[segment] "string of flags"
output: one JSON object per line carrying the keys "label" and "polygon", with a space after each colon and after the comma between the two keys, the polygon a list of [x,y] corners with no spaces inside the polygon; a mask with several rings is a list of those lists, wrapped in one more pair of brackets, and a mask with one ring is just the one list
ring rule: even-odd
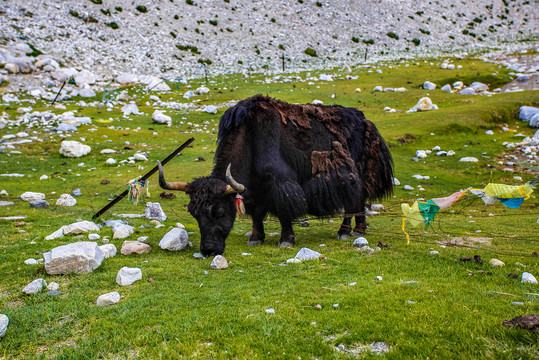
{"label": "string of flags", "polygon": [[534,180],[523,185],[518,186],[512,185],[490,183],[483,189],[469,188],[452,194],[446,197],[439,198],[435,198],[425,201],[415,201],[411,207],[406,203],[401,204],[402,214],[403,212],[402,229],[407,239],[407,243],[410,244],[410,237],[406,230],[406,222],[415,227],[422,223],[425,223],[425,229],[427,229],[439,211],[448,209],[456,202],[462,198],[468,193],[475,195],[481,198],[485,204],[491,205],[499,201],[504,205],[510,208],[515,209],[520,207],[524,200],[528,200],[533,192]]}

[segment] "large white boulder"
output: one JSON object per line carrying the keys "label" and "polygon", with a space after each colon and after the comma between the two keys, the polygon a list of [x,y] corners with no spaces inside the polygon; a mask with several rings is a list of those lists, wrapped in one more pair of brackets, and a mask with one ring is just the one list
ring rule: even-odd
{"label": "large white boulder", "polygon": [[432,100],[428,97],[422,97],[415,106],[411,108],[407,111],[408,113],[413,112],[420,111],[437,110],[438,106],[432,103]]}
{"label": "large white boulder", "polygon": [[151,78],[147,83],[147,90],[156,91],[170,91],[171,89],[165,81],[157,77],[151,77]]}
{"label": "large white boulder", "polygon": [[95,232],[93,231],[99,232],[100,228],[94,223],[90,221],[85,220],[79,222],[73,223],[69,225],[63,226],[62,229],[64,235],[75,235],[90,232]]}
{"label": "large white boulder", "polygon": [[198,95],[202,95],[206,94],[210,92],[210,89],[204,86],[202,86],[198,88],[195,91],[195,93]]}
{"label": "large white boulder", "polygon": [[67,194],[63,194],[57,199],[56,204],[56,205],[61,206],[66,206],[70,207],[75,205],[77,202],[77,201],[74,197],[69,194],[65,193]]}
{"label": "large white boulder", "polygon": [[152,220],[165,221],[167,218],[159,203],[155,202],[156,203],[149,202],[147,204],[146,202],[145,214],[144,214],[147,219]]}
{"label": "large white boulder", "polygon": [[436,84],[433,83],[428,81],[425,81],[423,85],[423,89],[428,90],[434,90],[436,88]]}
{"label": "large white boulder", "polygon": [[110,244],[106,244],[99,246],[99,247],[102,252],[104,256],[104,259],[107,259],[116,255],[117,251],[116,245],[108,243]]}
{"label": "large white boulder", "polygon": [[61,155],[72,158],[77,158],[86,155],[91,152],[91,147],[83,144],[77,141],[62,141],[60,151],[59,151]]}
{"label": "large white boulder", "polygon": [[52,249],[50,252],[44,253],[45,265],[46,272],[51,275],[75,273],[89,273],[99,267],[104,259],[103,253],[96,242],[90,242],[84,241],[60,246]]}
{"label": "large white boulder", "polygon": [[91,72],[85,69],[74,75],[74,80],[77,86],[82,87],[85,85],[88,85],[95,84],[96,80],[96,76]]}
{"label": "large white boulder", "polygon": [[138,83],[139,81],[139,79],[137,75],[129,73],[123,73],[119,75],[115,79],[117,83],[122,84]]}
{"label": "large white boulder", "polygon": [[96,95],[95,91],[92,89],[88,87],[86,88],[84,88],[79,91],[79,95],[82,97],[95,97]]}
{"label": "large white boulder", "polygon": [[162,249],[172,251],[179,251],[191,245],[191,244],[188,240],[188,234],[186,230],[181,228],[174,228],[167,233],[160,241],[159,245]]}
{"label": "large white boulder", "polygon": [[46,196],[44,193],[28,192],[26,192],[21,195],[21,199],[28,202],[33,201],[45,200]]}
{"label": "large white boulder", "polygon": [[128,116],[132,114],[138,115],[142,114],[141,113],[135,103],[128,103],[130,104],[125,104],[121,109],[124,115],[124,116]]}

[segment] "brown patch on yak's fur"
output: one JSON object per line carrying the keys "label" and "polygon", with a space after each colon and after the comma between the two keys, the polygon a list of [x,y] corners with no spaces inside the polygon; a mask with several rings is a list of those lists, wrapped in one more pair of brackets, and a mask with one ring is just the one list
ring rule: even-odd
{"label": "brown patch on yak's fur", "polygon": [[311,154],[312,171],[312,175],[315,175],[319,173],[326,173],[333,170],[343,167],[353,170],[355,165],[353,160],[348,150],[345,149],[342,144],[337,141],[333,141],[332,144],[333,149],[330,151],[313,151]]}

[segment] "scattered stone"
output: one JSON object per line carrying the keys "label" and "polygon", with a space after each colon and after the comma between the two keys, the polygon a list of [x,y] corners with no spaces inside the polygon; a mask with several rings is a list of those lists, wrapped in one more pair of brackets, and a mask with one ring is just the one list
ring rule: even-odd
{"label": "scattered stone", "polygon": [[98,240],[102,237],[98,234],[93,233],[88,235],[88,240],[93,241]]}
{"label": "scattered stone", "polygon": [[44,295],[54,296],[58,296],[63,294],[63,292],[55,290],[51,290],[49,291],[45,294]]}
{"label": "scattered stone", "polygon": [[505,266],[505,263],[497,259],[494,258],[489,261],[489,264],[490,262],[491,266],[496,267],[501,267]]}
{"label": "scattered stone", "polygon": [[30,201],[30,206],[35,208],[40,209],[48,208],[51,205],[45,200],[36,200],[34,201]]}
{"label": "scattered stone", "polygon": [[2,338],[5,334],[7,330],[9,324],[9,320],[8,316],[4,314],[0,314],[0,338]]}
{"label": "scattered stone", "polygon": [[146,204],[145,213],[144,215],[147,219],[152,220],[165,221],[167,218],[159,203],[155,202],[156,203],[149,202],[147,203]]}
{"label": "scattered stone", "polygon": [[532,274],[527,272],[523,272],[522,275],[521,281],[522,283],[526,283],[537,284],[538,282],[536,278]]}
{"label": "scattered stone", "polygon": [[438,106],[432,103],[432,100],[428,97],[424,97],[420,99],[416,105],[408,110],[407,113],[411,113],[413,112],[420,111],[437,110]]}
{"label": "scattered stone", "polygon": [[71,194],[72,196],[76,196],[77,197],[82,196],[82,193],[80,189],[78,188],[77,188],[73,190]]}
{"label": "scattered stone", "polygon": [[460,159],[459,162],[478,162],[479,160],[477,158],[473,157],[464,157]]}
{"label": "scattered stone", "polygon": [[314,309],[318,310],[322,310],[322,306],[319,304],[318,304],[314,306]]}
{"label": "scattered stone", "polygon": [[48,286],[47,285],[46,281],[42,278],[41,278],[34,280],[30,283],[24,288],[21,291],[29,295],[33,295],[38,293],[42,291],[44,287]]}
{"label": "scattered stone", "polygon": [[267,308],[269,309],[265,309],[265,312],[269,314],[274,314],[275,312],[276,311],[272,308]]}
{"label": "scattered stone", "polygon": [[88,154],[91,150],[91,147],[83,144],[77,141],[62,141],[60,150],[60,154],[66,157],[73,158],[78,158]]}
{"label": "scattered stone", "polygon": [[121,254],[125,255],[150,253],[150,245],[147,244],[143,242],[135,241],[124,241],[122,245],[121,252]]}
{"label": "scattered stone", "polygon": [[287,259],[286,263],[289,264],[297,264],[302,262],[303,261],[297,258],[289,258],[291,259]]}
{"label": "scattered stone", "polygon": [[354,240],[352,245],[359,248],[363,247],[368,245],[368,242],[366,238],[362,237],[359,237]]}
{"label": "scattered stone", "polygon": [[152,118],[153,122],[160,124],[166,124],[169,126],[173,125],[172,124],[172,121],[170,116],[164,114],[159,110],[155,110],[153,114],[152,113]]}
{"label": "scattered stone", "polygon": [[133,234],[134,233],[134,229],[132,226],[123,224],[118,224],[114,226],[113,225],[112,231],[113,229],[113,239],[123,239],[127,238]]}
{"label": "scattered stone", "polygon": [[431,250],[429,253],[432,255],[438,255],[439,253],[439,252],[435,250]]}
{"label": "scattered stone", "polygon": [[480,82],[472,82],[474,83],[470,84],[469,88],[473,89],[475,93],[481,93],[487,91],[488,91],[489,87],[485,84]]}
{"label": "scattered stone", "polygon": [[[100,228],[94,223],[90,221],[83,221],[78,222],[65,226],[62,227],[63,235],[81,234],[84,233],[96,231],[99,232]],[[48,240],[47,237],[46,240]]]}
{"label": "scattered stone", "polygon": [[26,260],[23,262],[27,265],[34,265],[38,264],[38,261],[37,260],[33,258],[30,258]]}
{"label": "scattered stone", "polygon": [[523,302],[515,301],[514,301],[510,304],[512,305],[519,306],[523,306],[524,304]]}
{"label": "scattered stone", "polygon": [[530,122],[532,119],[534,115],[539,114],[539,108],[528,106],[521,106],[519,110],[519,119],[523,121]]}
{"label": "scattered stone", "polygon": [[75,273],[78,274],[83,274],[91,272],[100,266],[104,258],[103,253],[96,242],[78,242],[60,246],[55,248],[54,248],[49,252],[43,254],[45,261],[45,270],[50,275]]}
{"label": "scattered stone", "polygon": [[227,269],[228,267],[228,263],[226,259],[221,255],[216,255],[209,266],[213,269],[220,270]]}
{"label": "scattered stone", "polygon": [[425,81],[423,85],[423,89],[428,90],[434,90],[436,87],[437,86],[433,83],[428,81]]}
{"label": "scattered stone", "polygon": [[47,289],[50,291],[55,291],[59,289],[59,284],[55,282],[52,282],[47,285]]}
{"label": "scattered stone", "polygon": [[77,202],[77,200],[69,194],[62,194],[58,199],[57,198],[56,205],[61,206],[66,206],[70,207],[75,205]]}
{"label": "scattered stone", "polygon": [[511,320],[503,320],[503,327],[512,327],[526,329],[532,331],[539,330],[539,314],[530,314],[523,316],[517,316]]}
{"label": "scattered stone", "polygon": [[298,253],[294,257],[302,261],[323,259],[326,257],[320,253],[307,248],[303,248],[298,251]]}
{"label": "scattered stone", "polygon": [[451,90],[451,86],[448,84],[444,85],[441,89],[441,90],[449,93],[453,92]]}
{"label": "scattered stone", "polygon": [[112,292],[101,295],[97,298],[97,303],[96,301],[97,306],[108,306],[117,304],[120,300],[121,296],[118,292]]}
{"label": "scattered stone", "polygon": [[205,259],[204,255],[203,255],[200,253],[194,253],[193,256],[194,259],[198,259],[200,260]]}
{"label": "scattered stone", "polygon": [[43,193],[30,192],[26,192],[22,194],[20,198],[23,200],[28,202],[40,200],[44,200],[46,197],[47,196]]}
{"label": "scattered stone", "polygon": [[186,230],[181,228],[173,228],[162,238],[159,244],[160,248],[171,251],[178,251],[182,250],[187,247],[193,246],[188,240],[188,234]]}
{"label": "scattered stone", "polygon": [[117,249],[115,245],[113,244],[106,244],[99,246],[99,247],[103,254],[105,260],[116,255],[117,251]]}
{"label": "scattered stone", "polygon": [[142,279],[142,272],[140,268],[136,268],[122,267],[119,271],[117,275],[116,281],[118,285],[123,286],[127,286],[132,284],[137,281]]}
{"label": "scattered stone", "polygon": [[459,94],[466,95],[474,95],[476,94],[474,90],[475,89],[470,88],[466,88],[461,90],[460,89]]}

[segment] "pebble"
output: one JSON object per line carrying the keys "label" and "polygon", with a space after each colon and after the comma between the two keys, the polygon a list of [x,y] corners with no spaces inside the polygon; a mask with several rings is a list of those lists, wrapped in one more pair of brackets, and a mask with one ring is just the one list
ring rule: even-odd
{"label": "pebble", "polygon": [[47,290],[51,291],[55,291],[59,289],[59,284],[55,282],[52,282],[47,285]]}
{"label": "pebble", "polygon": [[34,280],[25,287],[22,291],[23,292],[29,295],[37,294],[37,293],[42,291],[43,288],[47,286],[47,285],[46,281],[42,278],[41,278]]}
{"label": "pebble", "polygon": [[9,324],[9,320],[8,316],[4,314],[0,314],[0,338],[4,336],[7,330]]}
{"label": "pebble", "polygon": [[119,302],[121,297],[119,293],[117,292],[111,292],[99,296],[96,302],[97,306],[108,306],[113,305]]}
{"label": "pebble", "polygon": [[27,265],[34,265],[38,264],[38,261],[37,260],[33,258],[30,258],[26,260],[23,262]]}
{"label": "pebble", "polygon": [[272,308],[267,308],[269,309],[265,309],[265,312],[269,314],[274,314],[275,312],[276,311]]}
{"label": "pebble", "polygon": [[368,242],[366,238],[362,237],[359,237],[354,240],[352,245],[357,247],[360,248],[368,245]]}
{"label": "pebble", "polygon": [[536,278],[532,274],[527,272],[523,272],[522,275],[521,281],[522,283],[526,283],[537,284],[538,282]]}
{"label": "pebble", "polygon": [[226,258],[221,255],[216,255],[218,256],[215,256],[210,265],[211,268],[217,270],[223,270],[228,268],[229,267]]}
{"label": "pebble", "polygon": [[378,281],[382,281],[383,280],[382,276],[376,276],[376,278]]}
{"label": "pebble", "polygon": [[523,302],[515,301],[514,301],[510,304],[517,306],[523,306],[524,304]]}
{"label": "pebble", "polygon": [[433,250],[429,252],[430,254],[435,255],[439,254],[439,252],[435,250]]}
{"label": "pebble", "polygon": [[505,263],[497,259],[494,258],[489,261],[489,263],[490,263],[492,267],[501,267],[505,266]]}
{"label": "pebble", "polygon": [[116,281],[118,285],[122,286],[126,286],[131,285],[135,282],[142,279],[142,272],[140,268],[136,268],[122,267],[119,271],[117,275]]}
{"label": "pebble", "polygon": [[357,282],[351,282],[346,285],[350,286],[354,286],[357,285]]}

